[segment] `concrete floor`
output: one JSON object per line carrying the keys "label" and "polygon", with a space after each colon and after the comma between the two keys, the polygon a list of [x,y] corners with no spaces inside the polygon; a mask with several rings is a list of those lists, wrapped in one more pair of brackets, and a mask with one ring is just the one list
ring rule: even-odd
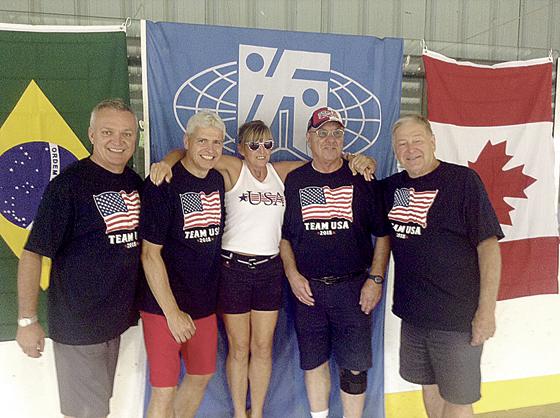
{"label": "concrete floor", "polygon": [[485,418],[560,418],[560,403],[542,406],[510,410],[506,411],[494,412],[482,414],[476,414],[476,417]]}

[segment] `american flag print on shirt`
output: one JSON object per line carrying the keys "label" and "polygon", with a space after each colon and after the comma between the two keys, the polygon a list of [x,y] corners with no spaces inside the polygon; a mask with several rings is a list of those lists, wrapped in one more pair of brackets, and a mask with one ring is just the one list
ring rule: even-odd
{"label": "american flag print on shirt", "polygon": [[206,227],[212,225],[220,225],[221,221],[221,203],[219,191],[215,191],[207,195],[203,192],[187,192],[180,195],[181,204],[184,220],[183,230],[199,227]]}
{"label": "american flag print on shirt", "polygon": [[353,202],[353,186],[343,186],[332,189],[327,186],[319,187],[315,186],[311,186],[299,190],[301,209],[303,221],[332,219],[335,218],[340,218],[353,221],[352,200]]}
{"label": "american flag print on shirt", "polygon": [[393,206],[388,215],[388,219],[405,223],[413,222],[425,228],[427,227],[427,218],[429,210],[433,203],[438,193],[438,190],[430,191],[417,192],[412,188],[400,188],[395,190]]}
{"label": "american flag print on shirt", "polygon": [[121,230],[133,230],[137,228],[139,223],[140,205],[140,199],[139,194],[136,190],[128,194],[124,191],[117,192],[113,191],[109,191],[93,196],[96,205],[106,225],[106,233],[109,233]]}

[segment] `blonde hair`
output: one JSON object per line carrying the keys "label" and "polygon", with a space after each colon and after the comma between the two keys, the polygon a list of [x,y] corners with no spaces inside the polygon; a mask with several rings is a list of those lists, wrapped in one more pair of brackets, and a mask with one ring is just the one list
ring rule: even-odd
{"label": "blonde hair", "polygon": [[92,127],[95,121],[96,116],[99,111],[105,109],[110,109],[118,111],[122,111],[131,113],[134,117],[137,124],[137,118],[134,112],[128,104],[124,102],[124,100],[120,98],[109,98],[111,99],[106,99],[98,103],[92,110],[90,117],[90,127]]}
{"label": "blonde hair", "polygon": [[434,135],[429,120],[423,116],[419,114],[410,114],[401,117],[393,124],[392,129],[392,138],[394,138],[394,135],[397,129],[401,127],[404,123],[412,122],[417,123],[423,126],[430,135]]}
{"label": "blonde hair", "polygon": [[223,136],[225,136],[226,130],[224,123],[218,114],[209,110],[203,110],[193,115],[187,122],[185,134],[188,136],[192,135],[197,128],[216,128],[222,131]]}
{"label": "blonde hair", "polygon": [[238,147],[242,147],[244,145],[249,142],[256,141],[263,139],[267,140],[273,137],[272,136],[270,129],[263,121],[259,120],[256,120],[244,123],[239,129],[238,136]]}

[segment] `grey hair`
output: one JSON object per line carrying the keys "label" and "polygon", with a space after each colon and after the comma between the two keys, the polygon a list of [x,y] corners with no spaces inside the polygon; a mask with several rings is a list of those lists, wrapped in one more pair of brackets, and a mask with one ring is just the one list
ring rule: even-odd
{"label": "grey hair", "polygon": [[397,129],[406,123],[411,122],[417,123],[423,126],[430,135],[434,135],[429,120],[423,116],[419,114],[410,114],[401,117],[393,124],[392,129],[392,136],[394,139],[394,135]]}
{"label": "grey hair", "polygon": [[222,131],[222,132],[225,137],[226,129],[224,123],[218,114],[209,110],[202,110],[191,117],[188,121],[186,127],[185,135],[189,136],[192,135],[197,128],[216,128]]}
{"label": "grey hair", "polygon": [[118,111],[123,111],[131,113],[134,117],[137,124],[137,118],[134,112],[131,108],[123,99],[119,98],[112,98],[110,99],[106,99],[98,103],[92,110],[90,117],[90,128],[94,124],[97,113],[101,110],[106,109],[110,109]]}

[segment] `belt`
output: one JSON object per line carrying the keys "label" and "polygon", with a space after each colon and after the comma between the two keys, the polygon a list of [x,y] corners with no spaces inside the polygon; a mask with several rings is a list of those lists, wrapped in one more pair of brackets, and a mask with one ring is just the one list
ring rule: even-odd
{"label": "belt", "polygon": [[270,256],[255,256],[243,255],[229,251],[221,253],[221,257],[229,261],[234,261],[241,264],[246,266],[250,269],[256,269],[257,266],[264,264],[276,258],[279,255],[277,254]]}
{"label": "belt", "polygon": [[309,280],[319,282],[324,284],[329,285],[340,283],[346,281],[350,281],[361,277],[365,277],[367,270],[362,270],[338,276],[327,276],[316,278],[311,277]]}

